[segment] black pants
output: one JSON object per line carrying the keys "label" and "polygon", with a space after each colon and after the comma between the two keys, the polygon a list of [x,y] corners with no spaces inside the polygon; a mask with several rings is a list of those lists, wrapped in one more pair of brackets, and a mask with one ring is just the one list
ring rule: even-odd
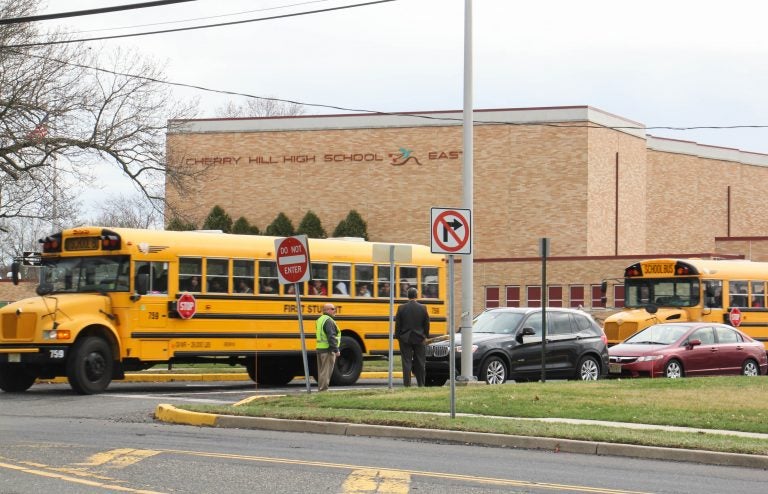
{"label": "black pants", "polygon": [[425,385],[425,364],[426,360],[425,353],[425,347],[424,343],[411,343],[404,339],[398,339],[399,343],[402,363],[403,380],[404,386],[409,387],[411,383],[411,371],[415,375],[417,384],[420,388]]}

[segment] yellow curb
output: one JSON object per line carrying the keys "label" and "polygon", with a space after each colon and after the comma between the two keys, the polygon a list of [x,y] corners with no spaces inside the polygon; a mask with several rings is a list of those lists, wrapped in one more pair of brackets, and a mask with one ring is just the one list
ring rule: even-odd
{"label": "yellow curb", "polygon": [[188,411],[179,409],[167,404],[158,404],[155,414],[155,418],[164,422],[189,425],[206,426],[215,426],[217,415],[213,414]]}

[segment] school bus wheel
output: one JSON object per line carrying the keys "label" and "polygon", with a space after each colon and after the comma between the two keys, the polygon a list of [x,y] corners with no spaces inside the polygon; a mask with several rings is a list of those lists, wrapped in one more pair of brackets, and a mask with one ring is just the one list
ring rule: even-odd
{"label": "school bus wheel", "polygon": [[109,344],[102,337],[90,336],[77,341],[67,361],[67,376],[70,385],[75,392],[82,395],[101,393],[107,388],[111,381],[114,365],[112,351]]}

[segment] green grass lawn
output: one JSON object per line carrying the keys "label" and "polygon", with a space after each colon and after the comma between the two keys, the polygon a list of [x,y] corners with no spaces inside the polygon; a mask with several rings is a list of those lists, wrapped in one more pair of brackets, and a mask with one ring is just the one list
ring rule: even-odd
{"label": "green grass lawn", "polygon": [[764,377],[711,377],[713,378],[609,380],[593,382],[568,381],[510,384],[495,386],[477,385],[456,387],[455,419],[450,417],[450,391],[448,387],[379,389],[359,391],[336,388],[327,393],[303,393],[280,397],[267,397],[239,406],[183,405],[184,409],[221,414],[379,424],[561,438],[768,455],[768,440],[730,436],[719,434],[637,430],[602,426],[549,423],[520,419],[553,417],[662,425],[768,433],[768,412],[761,398],[768,396],[768,380]]}

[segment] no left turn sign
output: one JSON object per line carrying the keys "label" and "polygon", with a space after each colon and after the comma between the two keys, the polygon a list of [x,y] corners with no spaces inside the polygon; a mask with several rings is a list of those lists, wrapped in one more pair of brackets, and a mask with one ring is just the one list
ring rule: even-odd
{"label": "no left turn sign", "polygon": [[431,252],[435,253],[454,254],[471,254],[471,211],[467,209],[431,208]]}

